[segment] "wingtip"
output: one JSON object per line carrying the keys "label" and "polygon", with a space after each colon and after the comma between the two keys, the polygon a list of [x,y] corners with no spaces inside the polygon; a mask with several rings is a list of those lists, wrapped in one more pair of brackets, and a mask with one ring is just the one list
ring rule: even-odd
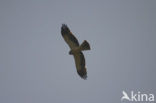
{"label": "wingtip", "polygon": [[81,71],[77,71],[77,72],[82,79],[87,80],[87,73],[86,68],[84,69],[79,70]]}
{"label": "wingtip", "polygon": [[87,80],[87,75],[84,76],[80,78],[83,78],[81,79]]}
{"label": "wingtip", "polygon": [[62,34],[67,33],[71,32],[70,31],[70,30],[66,24],[62,24],[61,31]]}
{"label": "wingtip", "polygon": [[63,27],[67,26],[67,25],[63,23],[62,26]]}
{"label": "wingtip", "polygon": [[87,76],[88,78],[87,74],[80,75],[79,73],[79,75],[82,79],[87,80]]}

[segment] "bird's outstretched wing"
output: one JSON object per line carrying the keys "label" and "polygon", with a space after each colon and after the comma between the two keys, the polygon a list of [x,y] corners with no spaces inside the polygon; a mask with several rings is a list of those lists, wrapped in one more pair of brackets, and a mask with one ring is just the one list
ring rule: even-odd
{"label": "bird's outstretched wing", "polygon": [[70,49],[75,49],[73,48],[79,47],[79,43],[75,36],[72,34],[70,30],[67,26],[68,25],[62,24],[61,31],[61,33],[64,39],[68,45],[69,45]]}
{"label": "bird's outstretched wing", "polygon": [[75,54],[74,53],[74,57],[76,66],[77,72],[81,78],[86,79],[87,79],[87,73],[85,65],[85,60],[84,56],[82,52],[80,52]]}

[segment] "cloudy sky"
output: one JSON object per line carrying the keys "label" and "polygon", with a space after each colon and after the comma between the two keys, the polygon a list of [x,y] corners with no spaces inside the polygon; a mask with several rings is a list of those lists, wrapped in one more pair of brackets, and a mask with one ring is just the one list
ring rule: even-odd
{"label": "cloudy sky", "polygon": [[[152,93],[156,95],[156,44],[156,0],[85,0],[37,0],[0,0],[0,103],[120,103],[123,89],[130,95],[130,91],[145,93],[147,94]],[[73,57],[68,54],[69,48],[61,36],[60,30],[62,23],[68,24],[68,26],[78,39],[81,44],[85,39],[91,44],[91,51],[85,51],[84,53],[86,60],[86,65],[88,73],[88,80],[83,80],[77,75]]]}

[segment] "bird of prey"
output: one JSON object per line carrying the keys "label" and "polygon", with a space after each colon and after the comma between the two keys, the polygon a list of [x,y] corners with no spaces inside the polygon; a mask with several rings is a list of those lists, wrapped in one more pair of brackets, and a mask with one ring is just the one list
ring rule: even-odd
{"label": "bird of prey", "polygon": [[75,64],[76,66],[77,72],[82,79],[87,79],[87,71],[85,65],[85,59],[83,54],[82,51],[86,50],[90,50],[90,46],[88,42],[87,42],[85,39],[81,45],[79,43],[75,36],[74,36],[70,30],[67,25],[63,24],[62,23],[61,32],[61,33],[65,41],[69,46],[69,47],[71,50],[69,51],[69,55],[73,55],[75,60]]}

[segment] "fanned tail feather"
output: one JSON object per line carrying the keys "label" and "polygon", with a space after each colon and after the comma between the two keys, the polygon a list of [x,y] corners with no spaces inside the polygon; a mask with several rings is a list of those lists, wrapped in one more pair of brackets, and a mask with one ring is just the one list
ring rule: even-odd
{"label": "fanned tail feather", "polygon": [[90,50],[90,46],[88,42],[85,40],[84,40],[82,44],[80,46],[80,50]]}

